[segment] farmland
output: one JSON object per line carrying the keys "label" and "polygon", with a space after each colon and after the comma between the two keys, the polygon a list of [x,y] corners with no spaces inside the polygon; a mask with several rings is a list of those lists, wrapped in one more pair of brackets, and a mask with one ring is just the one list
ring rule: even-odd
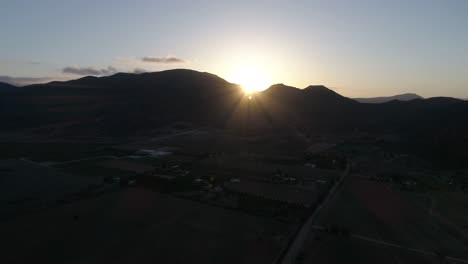
{"label": "farmland", "polygon": [[136,188],[132,188],[69,204],[54,210],[42,211],[21,219],[4,223],[0,228],[5,263],[43,262],[52,263],[76,262],[91,263],[154,263],[155,258],[162,263],[238,263],[242,262],[271,263],[276,253],[287,241],[288,227],[281,223],[275,221],[172,197]]}
{"label": "farmland", "polygon": [[[321,215],[317,222],[318,230],[313,231],[305,245],[303,254],[300,260],[306,262],[313,259],[316,263],[347,263],[351,260],[355,260],[361,263],[383,263],[387,261],[391,263],[433,263],[438,261],[438,256],[431,255],[447,256],[464,259],[468,258],[468,237],[459,231],[463,228],[453,224],[449,224],[441,218],[435,217],[425,208],[415,205],[414,200],[406,193],[392,189],[390,184],[372,181],[352,176],[344,185],[342,190],[331,202]],[[371,242],[370,240],[383,241],[400,246],[400,248],[393,247]],[[416,249],[432,254],[423,254],[410,250]],[[466,214],[466,210],[458,213],[459,216]],[[328,232],[319,229],[329,227]],[[341,233],[336,231],[341,229]],[[361,237],[371,239],[366,240]]]}

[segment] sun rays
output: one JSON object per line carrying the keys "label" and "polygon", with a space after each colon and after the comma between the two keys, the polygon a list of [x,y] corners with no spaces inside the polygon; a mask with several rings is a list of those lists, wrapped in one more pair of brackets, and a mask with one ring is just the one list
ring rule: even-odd
{"label": "sun rays", "polygon": [[268,74],[259,67],[251,65],[247,65],[236,70],[232,75],[232,81],[241,85],[245,92],[250,95],[250,94],[267,89],[271,82],[271,79]]}

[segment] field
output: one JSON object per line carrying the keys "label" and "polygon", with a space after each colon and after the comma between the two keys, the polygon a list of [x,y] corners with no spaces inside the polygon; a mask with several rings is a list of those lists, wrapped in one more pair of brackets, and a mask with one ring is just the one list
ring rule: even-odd
{"label": "field", "polygon": [[397,249],[389,248],[385,246],[377,245],[359,239],[334,236],[326,234],[318,234],[317,231],[314,235],[316,240],[307,242],[308,244],[303,255],[298,258],[297,263],[379,263],[383,264],[406,263],[416,264],[429,263],[440,263],[436,258],[429,258],[418,254]]}
{"label": "field", "polygon": [[85,158],[104,155],[118,155],[124,152],[122,151],[113,149],[112,145],[106,144],[78,143],[54,142],[46,142],[42,143],[38,142],[0,142],[0,159],[21,158],[27,158],[36,161],[65,161]]}
{"label": "field", "polygon": [[37,209],[50,204],[55,204],[57,200],[64,200],[66,197],[75,196],[80,193],[88,191],[90,186],[100,183],[95,179],[84,178],[66,174],[56,169],[43,166],[32,162],[20,160],[0,160],[0,219],[10,218],[20,213],[33,209]]}
{"label": "field", "polygon": [[105,167],[101,163],[109,161],[105,158],[98,158],[96,159],[84,160],[80,161],[54,165],[57,168],[64,172],[81,176],[87,178],[102,179],[106,177],[127,177],[133,174],[132,173],[118,168]]}
{"label": "field", "polygon": [[418,193],[410,192],[404,193],[412,202],[416,207],[420,207],[423,210],[430,212],[431,216],[438,219],[438,220],[455,229],[460,233],[464,233],[468,237],[468,213],[466,210],[468,203],[468,194],[460,191],[449,192],[443,191],[430,191],[425,193]]}
{"label": "field", "polygon": [[17,220],[3,223],[0,227],[2,250],[2,260],[7,263],[162,263],[271,263],[287,239],[288,229],[284,224],[271,220],[168,196],[136,188],[132,188],[122,191],[116,192],[66,205],[62,207],[26,216]]}
{"label": "field", "polygon": [[[340,235],[318,230],[312,232],[304,248],[304,254],[302,258],[309,261],[313,260],[319,263],[348,263],[351,259],[357,262],[378,263],[420,263],[437,263],[437,257],[424,255],[414,252],[408,249],[416,249],[437,254],[464,259],[468,259],[468,239],[457,226],[450,225],[438,218],[431,215],[429,211],[419,206],[415,206],[412,200],[404,193],[391,189],[389,184],[352,177],[345,182],[342,190],[329,204],[321,214],[317,222],[318,227],[332,226],[344,230],[350,234]],[[403,248],[398,248],[385,246],[356,237],[356,236],[393,243]]]}

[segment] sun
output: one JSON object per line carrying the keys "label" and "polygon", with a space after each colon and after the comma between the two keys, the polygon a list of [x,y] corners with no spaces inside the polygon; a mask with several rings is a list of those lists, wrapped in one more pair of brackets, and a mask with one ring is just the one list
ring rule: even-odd
{"label": "sun", "polygon": [[261,69],[257,67],[251,66],[246,66],[240,68],[233,73],[231,78],[234,83],[240,84],[246,93],[249,94],[267,89],[270,84],[271,84],[269,76]]}

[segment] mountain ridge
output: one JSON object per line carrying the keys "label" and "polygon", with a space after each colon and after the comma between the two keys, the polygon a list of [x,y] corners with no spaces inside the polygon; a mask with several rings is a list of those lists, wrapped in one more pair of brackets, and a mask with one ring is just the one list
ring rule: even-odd
{"label": "mountain ridge", "polygon": [[372,104],[380,103],[384,103],[389,102],[394,100],[403,101],[409,101],[417,99],[424,99],[423,97],[417,94],[413,93],[403,93],[405,94],[401,94],[390,96],[368,97],[370,98],[354,98],[352,99],[361,103],[374,103]]}
{"label": "mountain ridge", "polygon": [[[135,80],[138,76],[153,77],[157,77],[158,74],[179,73],[184,72],[196,75],[200,74],[210,76],[214,79],[218,79],[222,83],[240,86],[239,84],[231,83],[222,78],[217,75],[208,72],[204,72],[188,69],[172,69],[162,71],[138,73],[118,72],[114,74],[105,76],[96,76],[90,75],[65,81],[53,81],[46,83],[40,83],[21,86],[20,88],[25,88],[51,86],[67,86],[70,84],[74,84],[82,85],[91,84],[98,86],[95,82],[97,82],[101,85],[106,83],[105,81],[117,78],[122,79],[126,77]],[[457,100],[468,100],[467,98],[461,99],[452,97],[444,96],[430,97],[426,98],[414,93],[406,93],[389,96],[367,97],[352,98],[344,96],[323,85],[310,85],[304,88],[299,88],[281,83],[277,83],[270,86],[265,90],[258,92],[264,94],[271,93],[283,93],[284,90],[289,90],[289,92],[297,92],[299,95],[301,91],[311,91],[314,93],[326,93],[338,95],[339,97],[346,98],[362,103],[370,103],[375,104],[380,103],[384,103],[396,100],[397,101],[409,101],[419,99],[427,100],[433,98],[451,98]],[[4,82],[0,82],[0,89],[5,88],[12,89],[20,87]],[[111,82],[106,85],[112,84]]]}
{"label": "mountain ridge", "polygon": [[17,87],[8,83],[2,82],[0,82],[0,92],[9,91],[13,89],[17,88]]}
{"label": "mountain ridge", "polygon": [[[214,74],[183,69],[172,70],[140,74],[122,73],[101,77],[86,76],[75,80],[25,86],[4,96],[3,105],[8,110],[0,114],[6,121],[3,129],[33,128],[39,125],[52,126],[74,122],[79,127],[93,127],[104,134],[121,132],[122,135],[136,131],[158,126],[179,119],[206,125],[223,125],[235,109],[245,102],[246,95],[239,85],[230,83]],[[311,85],[303,89],[283,84],[274,84],[264,91],[255,93],[251,104],[251,115],[258,119],[258,126],[267,124],[262,115],[269,114],[268,120],[281,119],[280,124],[286,124],[289,120],[293,120],[302,126],[326,131],[351,131],[355,129],[369,129],[386,131],[416,129],[416,124],[424,120],[426,128],[431,126],[427,120],[427,112],[434,111],[448,120],[461,120],[458,111],[463,114],[465,102],[452,98],[438,98],[418,99],[410,101],[392,101],[382,104],[371,104],[361,103],[341,95],[322,85]],[[116,129],[123,123],[134,124],[122,128]],[[72,133],[79,133],[79,129],[75,131],[66,131]]]}

